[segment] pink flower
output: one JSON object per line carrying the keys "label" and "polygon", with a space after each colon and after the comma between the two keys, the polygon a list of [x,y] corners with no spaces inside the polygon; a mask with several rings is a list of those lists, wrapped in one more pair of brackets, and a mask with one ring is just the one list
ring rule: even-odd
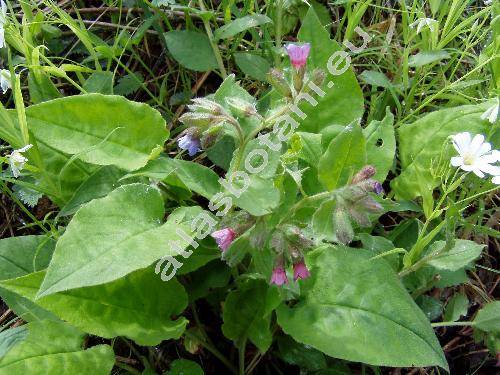
{"label": "pink flower", "polygon": [[288,284],[288,280],[284,268],[281,266],[276,266],[273,270],[273,271],[271,279],[271,284],[274,284],[280,286],[284,284]]}
{"label": "pink flower", "polygon": [[222,252],[226,251],[228,247],[229,247],[236,236],[236,233],[230,228],[229,227],[213,232],[211,235],[215,240],[218,246],[221,250]]}
{"label": "pink flower", "polygon": [[291,63],[297,70],[305,66],[310,50],[311,46],[308,42],[303,44],[289,44],[285,47],[288,54],[290,58]]}
{"label": "pink flower", "polygon": [[294,281],[296,281],[299,279],[305,279],[309,277],[310,277],[310,273],[307,267],[304,262],[305,261],[301,261],[297,263],[296,262],[293,266],[294,272]]}

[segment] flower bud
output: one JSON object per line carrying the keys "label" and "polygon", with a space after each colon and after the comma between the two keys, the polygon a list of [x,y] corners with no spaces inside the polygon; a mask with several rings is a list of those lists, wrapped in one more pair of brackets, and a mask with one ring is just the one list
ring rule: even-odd
{"label": "flower bud", "polygon": [[356,184],[360,182],[368,179],[372,177],[376,174],[376,168],[370,165],[368,165],[364,167],[353,177],[351,184]]}
{"label": "flower bud", "polygon": [[233,114],[238,117],[247,117],[254,116],[258,115],[255,105],[239,98],[227,98],[226,101],[230,108]]}
{"label": "flower bud", "polygon": [[289,84],[286,80],[282,71],[275,68],[271,68],[267,75],[267,79],[269,83],[273,86],[275,90],[285,97],[292,97],[292,92],[290,88]]}
{"label": "flower bud", "polygon": [[360,226],[363,227],[369,227],[371,226],[371,222],[367,214],[362,208],[362,207],[357,206],[353,206],[348,209],[350,217]]}
{"label": "flower bud", "polygon": [[225,114],[224,108],[219,104],[214,101],[204,98],[196,98],[191,101],[195,104],[188,105],[188,107],[191,111],[196,112],[208,113],[214,115],[221,115]]}
{"label": "flower bud", "polygon": [[335,234],[339,243],[346,245],[352,241],[354,237],[354,233],[349,217],[347,213],[344,209],[340,208],[334,211],[334,216]]}
{"label": "flower bud", "polygon": [[326,77],[326,74],[324,70],[319,68],[315,68],[312,74],[312,81],[315,85],[320,86],[323,84]]}
{"label": "flower bud", "polygon": [[359,205],[365,208],[369,211],[375,213],[379,213],[384,211],[383,207],[376,201],[371,197],[370,196],[366,196],[366,197],[358,201],[358,205]]}
{"label": "flower bud", "polygon": [[207,127],[224,121],[224,117],[214,115],[209,113],[189,112],[185,112],[179,119],[179,121],[188,126],[193,127]]}

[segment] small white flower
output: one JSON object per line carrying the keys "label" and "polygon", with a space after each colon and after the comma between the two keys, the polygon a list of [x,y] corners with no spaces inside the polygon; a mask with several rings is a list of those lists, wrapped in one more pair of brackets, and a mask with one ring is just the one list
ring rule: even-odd
{"label": "small white flower", "polygon": [[484,0],[483,2],[485,6],[488,6],[492,4],[492,0]]}
{"label": "small white flower", "polygon": [[11,88],[11,75],[9,70],[5,69],[1,69],[0,72],[0,88],[2,92],[2,94],[5,94],[9,88],[10,90]]}
{"label": "small white flower", "polygon": [[433,33],[435,30],[436,26],[439,22],[431,18],[419,18],[409,26],[415,28],[416,25],[417,29],[417,34],[419,34],[426,25]]}
{"label": "small white flower", "polygon": [[488,142],[484,142],[484,136],[480,134],[475,135],[471,140],[471,134],[467,132],[463,132],[453,136],[453,145],[459,154],[459,156],[451,157],[451,165],[455,167],[460,167],[463,171],[472,172],[482,179],[486,173],[493,175],[500,174],[500,167],[493,166],[492,164],[498,161],[498,151],[491,152],[491,146]]}
{"label": "small white flower", "polygon": [[23,157],[22,153],[27,151],[32,147],[32,143],[27,145],[19,149],[15,150],[9,155],[7,157],[9,160],[9,165],[13,174],[15,178],[19,177],[20,173],[20,172],[24,167],[25,163],[29,160],[24,156]]}
{"label": "small white flower", "polygon": [[6,23],[7,19],[7,7],[4,1],[0,0],[0,48],[6,47],[5,46],[5,31],[4,27]]}
{"label": "small white flower", "polygon": [[500,99],[496,98],[496,104],[490,107],[481,115],[481,119],[485,120],[487,119],[490,123],[494,124],[497,120],[499,112],[499,100]]}

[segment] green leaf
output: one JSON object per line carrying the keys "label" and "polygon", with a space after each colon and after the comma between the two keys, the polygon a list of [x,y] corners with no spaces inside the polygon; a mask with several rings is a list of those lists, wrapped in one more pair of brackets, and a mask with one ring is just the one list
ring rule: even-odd
{"label": "green leaf", "polygon": [[215,39],[225,39],[230,38],[246,30],[254,28],[268,23],[272,23],[272,20],[268,17],[262,14],[253,14],[239,18],[238,18],[228,24],[223,26],[219,28],[214,31],[214,35]]}
{"label": "green leaf", "polygon": [[[325,30],[312,7],[311,7],[303,20],[298,36],[300,41],[311,43],[311,51],[308,63],[308,69],[318,68],[324,70],[328,75],[322,88],[327,94],[322,98],[316,95],[312,96],[318,101],[318,105],[313,106],[308,103],[299,106],[307,116],[305,120],[301,121],[300,130],[317,134],[322,129],[334,123],[344,125],[357,121],[362,117],[364,109],[362,92],[352,70],[348,69],[343,74],[336,76],[328,73],[327,64],[330,57],[334,52],[343,50],[341,46],[330,38],[329,32]],[[334,86],[327,88],[330,81]]]}
{"label": "green leaf", "polygon": [[259,80],[264,82],[267,80],[266,76],[270,68],[270,65],[268,61],[262,57],[252,53],[235,53],[234,58],[236,63],[243,73],[247,75],[251,78]]}
{"label": "green leaf", "polygon": [[[24,236],[12,237],[0,240],[0,280],[4,280],[24,276],[33,272],[41,270],[47,267],[52,256],[55,246],[55,241],[43,235],[30,235]],[[38,306],[22,296],[0,287],[0,298],[20,317],[27,322],[44,319],[58,320],[56,316]]]}
{"label": "green leaf", "polygon": [[438,50],[434,51],[423,51],[409,57],[408,62],[408,66],[413,67],[420,67],[429,64],[447,59],[451,57],[447,51],[443,50]]}
{"label": "green leaf", "polygon": [[393,88],[394,85],[392,83],[387,77],[386,75],[380,72],[371,70],[364,70],[359,76],[360,79],[371,86],[387,88]]}
{"label": "green leaf", "polygon": [[427,263],[438,269],[442,269],[452,271],[456,271],[468,265],[480,256],[484,245],[480,245],[472,241],[456,239],[452,248],[450,249],[446,249],[446,241],[435,241],[430,247],[428,252],[431,254],[438,254],[433,256]]}
{"label": "green leaf", "polygon": [[488,102],[480,105],[469,105],[435,111],[410,124],[404,124],[398,129],[399,149],[402,171],[398,177],[391,181],[391,185],[398,198],[409,200],[421,195],[418,187],[418,174],[429,183],[427,189],[431,189],[439,184],[438,180],[433,179],[430,170],[433,159],[437,161],[449,136],[465,131],[475,134],[487,134],[491,124],[479,118],[492,103]]}
{"label": "green leaf", "polygon": [[474,326],[484,331],[489,332],[500,332],[500,301],[494,301],[487,304],[479,311],[474,320]]}
{"label": "green leaf", "polygon": [[305,368],[309,370],[316,371],[326,368],[327,366],[326,360],[324,354],[317,350],[308,346],[298,343],[288,336],[282,336],[277,339],[280,357],[287,363],[298,366],[301,368]]}
{"label": "green leaf", "polygon": [[346,127],[343,132],[333,139],[328,148],[319,161],[318,166],[318,178],[325,188],[332,190],[343,186],[348,183],[349,179],[363,167],[366,163],[366,159],[365,140],[360,125],[354,124]]}
{"label": "green leaf", "polygon": [[105,197],[91,201],[78,210],[57,243],[55,251],[37,298],[71,289],[102,284],[118,279],[138,269],[146,267],[166,255],[178,255],[171,245],[171,241],[178,241],[181,248],[186,248],[188,243],[176,233],[176,229],[183,230],[186,234],[191,235],[190,228],[185,224],[176,221],[173,212],[165,224],[161,224],[165,211],[160,192],[155,188],[142,184],[132,184],[119,187]]}
{"label": "green leaf", "polygon": [[118,336],[125,336],[133,340],[140,345],[157,345],[163,340],[181,337],[187,323],[185,317],[170,321],[169,317],[180,314],[187,305],[187,295],[182,286],[176,279],[165,282],[149,268],[131,273],[123,278],[107,284],[65,291],[34,300],[45,275],[44,271],[30,274],[22,277],[1,282],[0,286],[20,295],[32,301],[83,331],[106,338],[112,338]]}
{"label": "green leaf", "polygon": [[375,365],[401,367],[438,365],[447,370],[448,368],[443,352],[426,317],[410,297],[394,272],[386,262],[380,259],[370,260],[373,254],[365,250],[338,246],[326,246],[313,251],[306,260],[311,270],[311,277],[301,284],[301,298],[292,308],[283,303],[277,310],[278,322],[285,332],[290,335],[297,341],[315,348],[332,357]]}
{"label": "green leaf", "polygon": [[336,200],[327,200],[320,205],[313,215],[312,220],[312,225],[315,236],[319,238],[325,239],[329,241],[336,241],[334,219],[334,212],[336,205]]}
{"label": "green leaf", "polygon": [[4,280],[21,276],[46,268],[50,261],[55,245],[55,241],[43,235],[29,235],[25,236],[11,237],[0,240],[0,280]]}
{"label": "green leaf", "polygon": [[253,174],[249,176],[248,187],[244,190],[243,182],[239,179],[235,179],[231,185],[238,191],[243,191],[239,197],[229,194],[231,197],[235,205],[247,211],[254,216],[262,216],[270,213],[278,206],[280,197],[280,192],[274,185],[274,181],[271,179],[264,179],[257,175]]}
{"label": "green leaf", "polygon": [[21,326],[5,330],[0,332],[0,359],[4,357],[12,347],[25,340],[28,334],[28,330],[26,324],[25,326]]}
{"label": "green leaf", "polygon": [[35,104],[54,99],[59,98],[62,96],[58,90],[54,85],[47,74],[41,71],[30,71],[28,75],[28,87],[30,95],[31,102]]}
{"label": "green leaf", "polygon": [[112,348],[107,345],[98,345],[82,351],[84,334],[64,322],[40,321],[30,323],[25,326],[28,331],[27,336],[8,351],[6,355],[0,358],[0,372],[11,375],[38,374],[84,374],[109,375],[115,360]]}
{"label": "green leaf", "polygon": [[185,359],[177,359],[172,362],[170,366],[170,370],[165,375],[203,375],[204,373],[203,369],[201,368],[199,364],[193,361]]}
{"label": "green leaf", "polygon": [[161,157],[151,161],[144,167],[124,177],[128,178],[136,176],[144,176],[164,181],[168,184],[172,183],[175,187],[180,185],[176,182],[179,180],[190,190],[208,199],[210,199],[220,191],[221,187],[218,181],[219,177],[213,170],[197,163],[178,159],[173,159],[165,157]]}
{"label": "green leaf", "polygon": [[217,68],[218,66],[217,61],[208,38],[205,34],[197,32],[185,30],[176,30],[165,33],[164,35],[168,49],[176,61],[186,68],[197,71],[209,71]]}
{"label": "green leaf", "polygon": [[114,76],[113,72],[108,71],[104,71],[100,72],[93,72],[85,82],[82,88],[89,93],[98,93],[106,95],[110,95],[113,94],[113,80]]}
{"label": "green leaf", "polygon": [[89,202],[90,200],[103,197],[112,191],[116,187],[119,185],[118,180],[123,176],[124,172],[113,166],[104,166],[98,169],[83,182],[74,193],[72,197],[67,204],[63,207],[59,213],[59,216],[65,216],[74,214],[82,204]]}
{"label": "green leaf", "polygon": [[165,122],[158,112],[145,104],[133,102],[119,96],[108,96],[97,94],[89,94],[61,98],[28,107],[26,111],[28,126],[38,140],[64,153],[75,155],[80,159],[89,163],[101,165],[108,165],[112,164],[127,170],[132,170],[144,166],[156,147],[163,145],[169,134],[165,127]]}
{"label": "green leaf", "polygon": [[384,181],[393,164],[396,148],[396,143],[393,124],[394,122],[394,117],[388,107],[386,110],[386,115],[382,121],[373,121],[362,131],[366,139],[366,145],[367,163],[376,167],[377,173],[373,178],[382,182]]}
{"label": "green leaf", "polygon": [[276,293],[276,290],[270,289],[265,281],[259,280],[250,280],[236,290],[229,293],[224,304],[222,331],[226,337],[235,341],[236,346],[241,346],[244,341],[248,339],[257,346],[261,353],[265,353],[271,345],[272,339],[272,334],[270,330],[270,326],[271,314],[266,314],[266,308],[265,301],[269,293]]}
{"label": "green leaf", "polygon": [[322,142],[322,134],[317,134],[302,132],[297,132],[296,135],[300,137],[301,148],[300,150],[299,157],[304,160],[310,165],[316,167],[319,159],[320,159],[323,153]]}
{"label": "green leaf", "polygon": [[131,73],[126,75],[119,79],[118,84],[114,88],[114,93],[117,95],[121,95],[125,96],[130,95],[134,93],[141,88],[144,81],[144,79],[141,73],[137,72],[138,73]]}
{"label": "green leaf", "polygon": [[455,321],[459,320],[461,316],[467,315],[468,307],[469,302],[467,296],[461,293],[456,293],[448,303],[445,310],[444,315],[444,321]]}

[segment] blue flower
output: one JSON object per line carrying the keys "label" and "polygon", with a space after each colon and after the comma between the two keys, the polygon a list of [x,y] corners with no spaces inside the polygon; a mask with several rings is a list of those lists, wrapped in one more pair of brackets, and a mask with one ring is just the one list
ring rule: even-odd
{"label": "blue flower", "polygon": [[185,135],[178,139],[178,144],[179,148],[183,150],[187,150],[189,154],[189,156],[193,156],[200,151],[201,151],[201,147],[200,140],[196,137],[190,134],[185,134]]}

